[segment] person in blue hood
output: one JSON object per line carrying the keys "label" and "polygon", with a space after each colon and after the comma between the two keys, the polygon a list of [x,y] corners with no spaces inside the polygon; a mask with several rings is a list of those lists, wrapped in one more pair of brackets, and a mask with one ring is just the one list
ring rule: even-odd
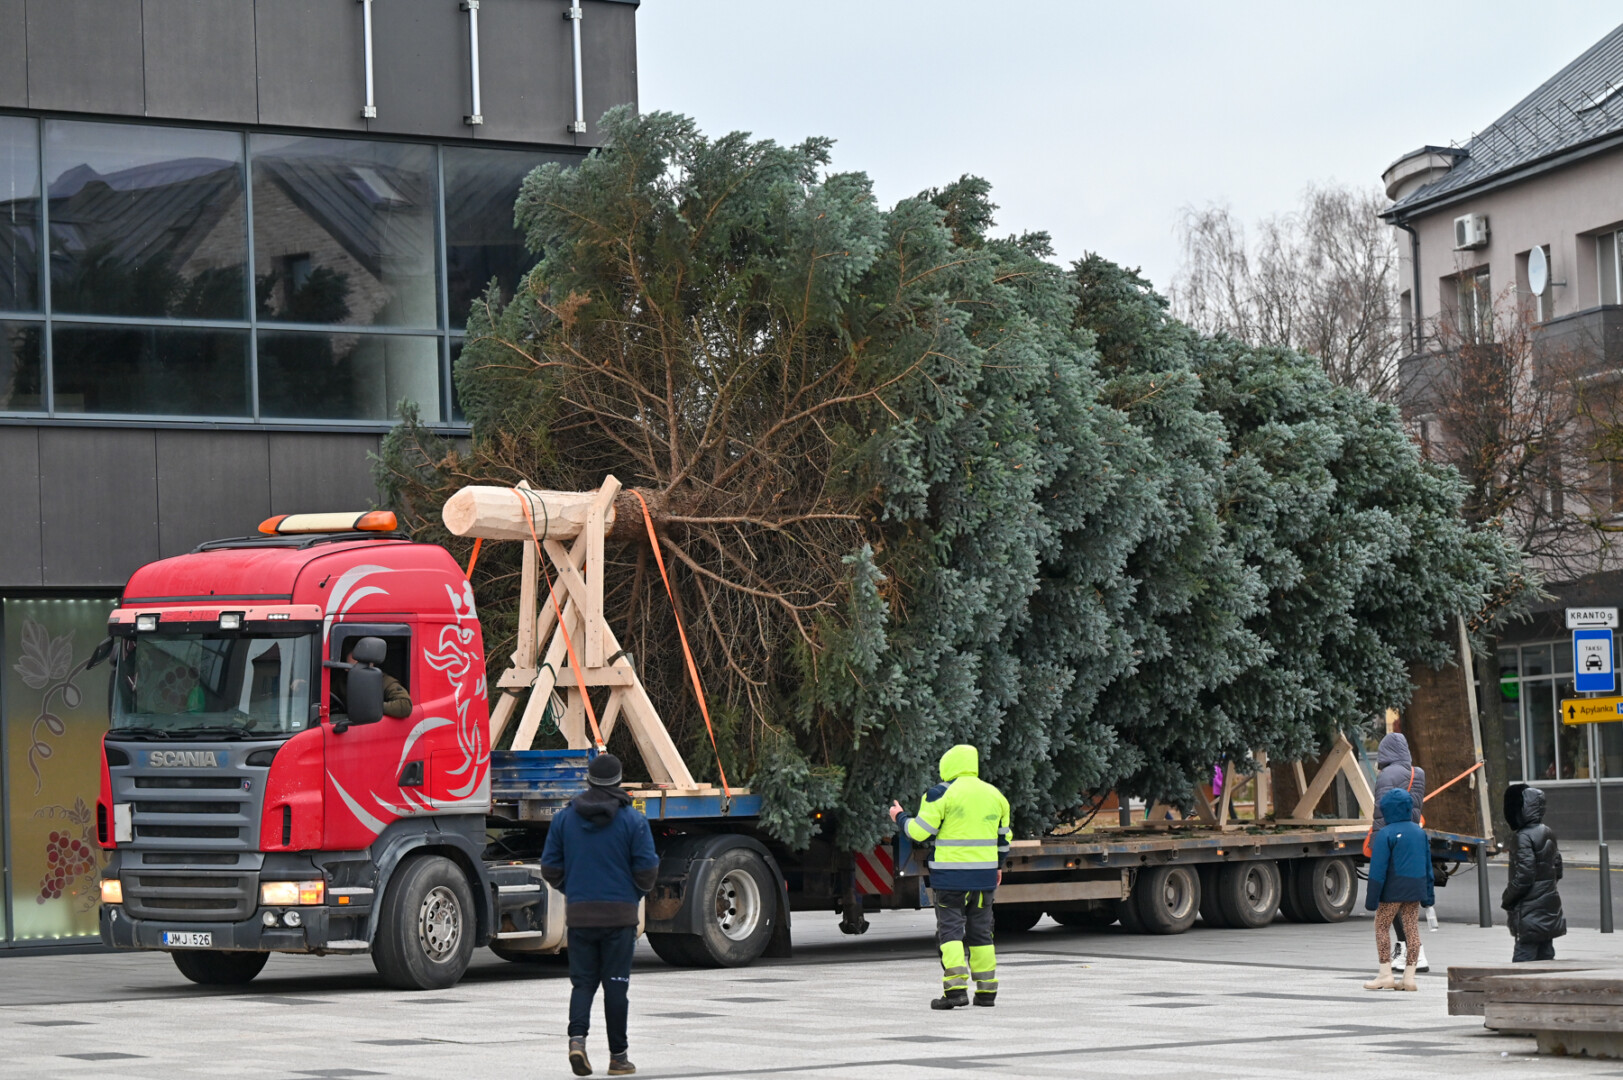
{"label": "person in blue hood", "polygon": [[588,786],[550,823],[541,861],[542,879],[566,896],[567,945],[572,989],[569,1026],[569,1062],[576,1075],[592,1074],[585,1047],[592,1003],[600,984],[604,992],[604,1008],[610,1053],[609,1075],[630,1075],[637,1071],[629,1059],[627,1035],[629,978],[639,919],[639,901],[654,888],[659,862],[648,821],[633,805],[631,797],[621,788],[622,766],[614,754],[598,753],[588,765]]}
{"label": "person in blue hood", "polygon": [[1429,907],[1434,903],[1434,878],[1429,841],[1422,827],[1413,820],[1414,800],[1404,788],[1391,788],[1381,798],[1378,805],[1387,824],[1372,838],[1365,908],[1376,912],[1375,933],[1380,971],[1376,979],[1363,985],[1368,989],[1416,990],[1414,951],[1410,952],[1401,981],[1394,981],[1390,933],[1394,920],[1401,918],[1408,941],[1419,942],[1419,912],[1422,904]]}
{"label": "person in blue hood", "polygon": [[[1379,744],[1377,754],[1377,771],[1374,789],[1376,805],[1369,840],[1366,844],[1365,857],[1373,857],[1370,847],[1374,834],[1388,823],[1379,806],[1385,794],[1396,787],[1408,792],[1413,802],[1412,821],[1424,825],[1422,807],[1427,789],[1426,772],[1413,764],[1410,748],[1404,735],[1394,731],[1385,735]],[[1394,955],[1394,966],[1405,966],[1412,961],[1418,973],[1430,969],[1422,943],[1408,939],[1403,925],[1400,921],[1394,927],[1397,937]],[[1406,955],[1411,947],[1415,951],[1412,959]]]}

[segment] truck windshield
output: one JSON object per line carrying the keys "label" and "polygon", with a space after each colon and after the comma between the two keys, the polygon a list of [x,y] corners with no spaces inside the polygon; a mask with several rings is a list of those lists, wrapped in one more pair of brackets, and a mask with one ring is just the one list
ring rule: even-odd
{"label": "truck windshield", "polygon": [[221,636],[202,634],[143,634],[121,640],[116,651],[111,721],[113,729],[150,737],[175,737],[189,733],[211,737],[260,737],[294,733],[309,727],[312,644],[311,635]]}

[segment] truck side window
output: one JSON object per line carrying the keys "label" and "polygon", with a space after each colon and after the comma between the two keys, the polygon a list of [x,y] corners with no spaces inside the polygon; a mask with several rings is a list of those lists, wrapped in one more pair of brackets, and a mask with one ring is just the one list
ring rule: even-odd
{"label": "truck side window", "polygon": [[[355,641],[362,637],[377,637],[384,641],[386,648],[385,658],[380,667],[386,677],[386,709],[388,708],[387,689],[391,681],[396,682],[409,694],[411,689],[411,634],[406,628],[357,625],[334,627],[330,650],[330,659],[347,660]],[[346,715],[347,709],[344,699],[345,673],[334,669],[329,677],[329,704],[332,715]]]}

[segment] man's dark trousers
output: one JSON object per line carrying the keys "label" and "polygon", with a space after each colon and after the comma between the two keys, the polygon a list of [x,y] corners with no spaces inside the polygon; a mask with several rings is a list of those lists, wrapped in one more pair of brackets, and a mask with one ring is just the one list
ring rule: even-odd
{"label": "man's dark trousers", "polygon": [[1553,946],[1553,942],[1548,940],[1536,942],[1517,939],[1514,949],[1512,962],[1522,962],[1551,960],[1555,959],[1555,952]]}
{"label": "man's dark trousers", "polygon": [[568,960],[572,989],[568,1035],[572,1038],[588,1036],[592,1003],[600,984],[603,989],[608,1043],[611,1055],[625,1054],[628,1048],[627,1024],[629,979],[637,932],[636,926],[572,928],[568,930]]}

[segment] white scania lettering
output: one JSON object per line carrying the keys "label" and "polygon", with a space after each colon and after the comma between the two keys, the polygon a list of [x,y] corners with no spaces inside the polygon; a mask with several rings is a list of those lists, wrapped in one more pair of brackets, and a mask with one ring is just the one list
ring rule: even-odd
{"label": "white scania lettering", "polygon": [[219,763],[215,751],[150,751],[148,757],[148,764],[152,767],[218,767]]}

